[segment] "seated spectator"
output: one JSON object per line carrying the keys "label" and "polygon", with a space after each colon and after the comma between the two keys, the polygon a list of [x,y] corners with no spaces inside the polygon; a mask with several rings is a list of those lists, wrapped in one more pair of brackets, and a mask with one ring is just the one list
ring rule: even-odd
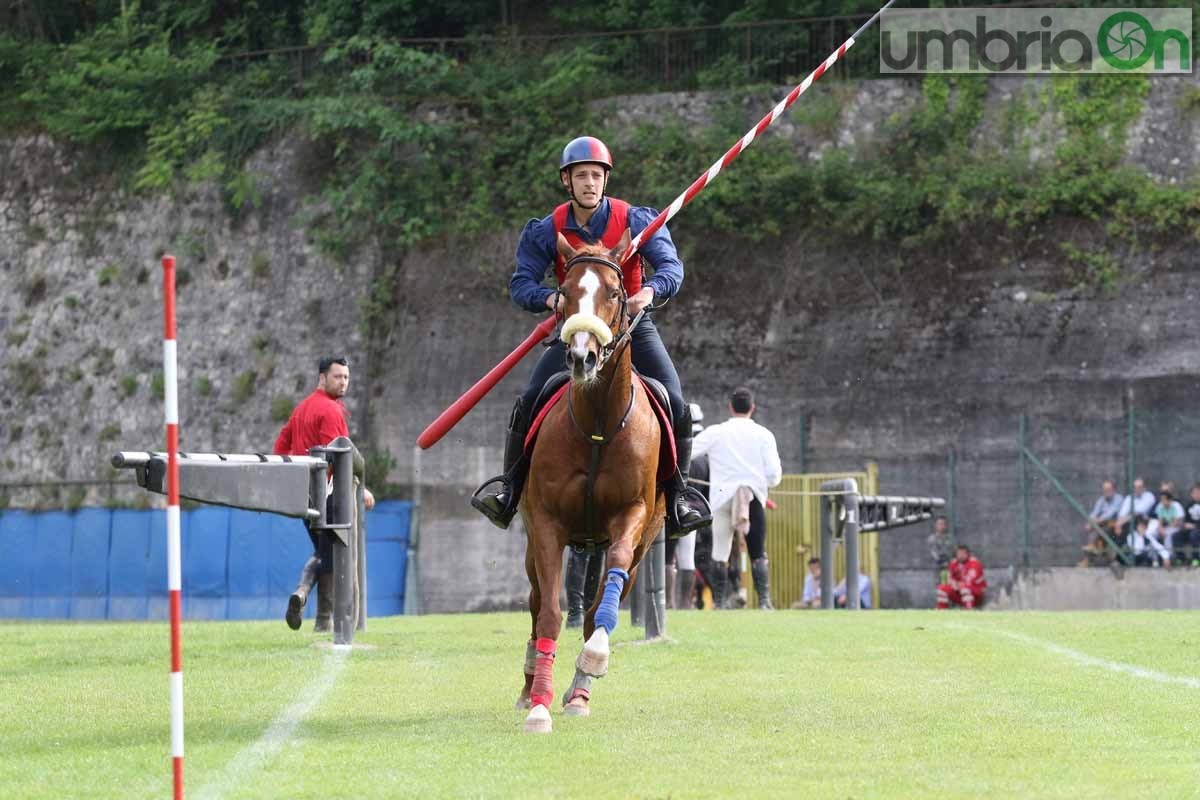
{"label": "seated spectator", "polygon": [[1131,519],[1138,514],[1153,517],[1157,501],[1157,497],[1146,489],[1144,480],[1139,477],[1134,480],[1132,493],[1124,499],[1118,512],[1117,531],[1123,535],[1128,532]]}
{"label": "seated spectator", "polygon": [[1134,527],[1128,538],[1128,545],[1134,560],[1134,566],[1152,566],[1162,563],[1164,558],[1169,559],[1169,554],[1156,537],[1150,535],[1150,528],[1158,523],[1144,515],[1138,515],[1135,519]]}
{"label": "seated spectator", "polygon": [[1200,483],[1196,483],[1191,489],[1188,503],[1186,507],[1182,527],[1176,538],[1176,562],[1185,565],[1190,563],[1193,567],[1200,566]]}
{"label": "seated spectator", "polygon": [[793,605],[794,608],[805,609],[821,608],[821,563],[819,558],[813,557],[808,560],[808,573],[805,577],[801,600]]}
{"label": "seated spectator", "polygon": [[1159,501],[1156,506],[1154,519],[1148,527],[1147,536],[1160,545],[1165,554],[1162,560],[1164,566],[1170,567],[1175,535],[1181,530],[1184,516],[1183,506],[1175,500],[1169,484],[1164,484],[1159,495]]}
{"label": "seated spectator", "polygon": [[[858,576],[858,581],[860,604],[861,609],[871,609],[871,583],[870,578],[860,572]],[[838,608],[847,608],[847,582],[844,578],[833,590],[835,605]]]}
{"label": "seated spectator", "polygon": [[951,603],[962,606],[966,609],[978,608],[983,602],[987,585],[982,564],[971,553],[967,545],[959,544],[956,549],[956,556],[948,568],[949,576],[947,582],[938,586],[937,609],[948,609]]}
{"label": "seated spectator", "polygon": [[1089,534],[1089,543],[1082,548],[1089,553],[1103,553],[1107,545],[1096,529],[1101,529],[1121,545],[1118,535],[1117,521],[1124,497],[1116,491],[1115,481],[1106,478],[1101,484],[1101,495],[1097,498],[1089,515],[1089,521],[1085,526],[1085,532]]}

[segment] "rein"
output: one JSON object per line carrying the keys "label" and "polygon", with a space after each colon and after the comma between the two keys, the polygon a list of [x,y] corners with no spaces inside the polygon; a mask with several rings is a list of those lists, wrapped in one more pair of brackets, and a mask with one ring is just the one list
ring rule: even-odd
{"label": "rein", "polygon": [[[579,423],[575,416],[569,390],[568,399],[568,415],[575,428],[591,444],[591,454],[585,487],[585,516],[587,537],[582,544],[589,547],[599,544],[607,544],[607,540],[599,543],[596,538],[594,490],[602,448],[621,430],[625,427],[632,409],[636,384],[631,381],[628,403],[617,425],[610,435],[604,431],[605,416],[601,413],[596,415],[595,433],[588,434]],[[608,259],[595,255],[585,254],[576,256],[566,263],[565,271],[569,273],[572,267],[580,263],[599,263],[612,269],[617,273],[620,289],[620,303],[618,317],[622,322],[621,332],[608,345],[602,346],[596,369],[601,370],[608,360],[631,341],[631,331],[639,323],[646,312],[644,307],[631,322],[626,319],[627,295],[624,288],[623,273],[619,265]],[[610,381],[603,408],[607,409],[614,383]]]}

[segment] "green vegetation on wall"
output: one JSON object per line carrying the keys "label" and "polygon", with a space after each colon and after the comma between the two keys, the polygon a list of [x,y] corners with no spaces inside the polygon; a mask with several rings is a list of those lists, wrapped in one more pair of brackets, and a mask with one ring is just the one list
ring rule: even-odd
{"label": "green vegetation on wall", "polygon": [[[394,36],[421,32],[482,30],[492,12],[467,1],[439,12],[419,12],[406,0],[353,5],[314,1],[301,13],[280,2],[262,2],[234,14],[202,0],[123,4],[88,25],[63,26],[70,3],[47,4],[40,28],[59,32],[39,39],[26,18],[23,37],[0,34],[0,73],[24,56],[18,79],[4,91],[7,128],[40,127],[60,139],[127,165],[127,185],[133,191],[163,191],[210,179],[223,185],[231,213],[249,212],[259,202],[254,177],[243,169],[249,152],[286,132],[299,131],[310,141],[314,177],[308,224],[325,250],[347,261],[365,250],[392,254],[434,237],[517,227],[562,199],[553,164],[563,141],[586,130],[620,143],[611,191],[640,203],[664,206],[744,132],[752,118],[738,100],[748,92],[768,97],[764,86],[736,91],[707,127],[656,122],[628,131],[580,98],[617,90],[611,72],[614,55],[584,43],[530,58],[505,47],[476,62],[400,45]],[[987,95],[986,81],[972,77],[924,79],[920,104],[888,121],[874,146],[827,148],[819,158],[798,158],[793,144],[777,137],[758,141],[673,224],[759,242],[807,225],[832,241],[889,243],[904,248],[930,247],[991,228],[1016,228],[1061,215],[1103,221],[1112,236],[1133,237],[1175,231],[1197,234],[1197,206],[1191,187],[1160,185],[1124,163],[1124,133],[1142,107],[1149,85],[1142,77],[1057,78],[1010,102],[993,142],[978,137]],[[555,13],[583,29],[826,13],[827,5],[766,3],[740,6],[661,4],[645,10],[571,8]],[[828,78],[790,112],[810,137],[833,139],[855,88]],[[221,60],[237,48],[283,45],[300,37],[325,44],[320,60],[298,84],[288,59]],[[391,312],[398,259],[383,258],[364,302],[363,326],[374,330]],[[117,279],[115,266],[97,276],[102,286]],[[1029,132],[1040,130],[1051,139],[1034,142]]]}

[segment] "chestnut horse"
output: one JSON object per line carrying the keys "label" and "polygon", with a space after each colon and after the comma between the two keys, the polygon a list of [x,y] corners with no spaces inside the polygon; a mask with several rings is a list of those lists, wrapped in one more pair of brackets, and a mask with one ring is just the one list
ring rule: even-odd
{"label": "chestnut horse", "polygon": [[607,574],[585,617],[583,648],[577,660],[574,680],[563,697],[563,713],[580,717],[588,715],[592,680],[607,673],[610,635],[616,626],[618,601],[628,592],[640,561],[665,521],[665,498],[656,481],[660,442],[660,427],[644,387],[633,381],[628,315],[620,259],[629,244],[629,231],[612,251],[598,245],[573,249],[560,234],[557,248],[567,261],[566,276],[561,286],[563,321],[560,337],[567,347],[566,362],[571,374],[566,396],[546,413],[535,443],[521,509],[527,535],[526,569],[531,585],[529,601],[533,630],[526,649],[525,683],[516,707],[531,709],[523,725],[526,732],[549,733],[552,727],[549,708],[553,701],[552,670],[562,619],[560,600],[563,549],[568,545],[596,544],[607,548]]}

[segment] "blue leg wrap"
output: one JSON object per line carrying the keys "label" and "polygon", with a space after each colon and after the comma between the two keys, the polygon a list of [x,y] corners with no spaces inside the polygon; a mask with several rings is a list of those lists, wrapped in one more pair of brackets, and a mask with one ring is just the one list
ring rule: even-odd
{"label": "blue leg wrap", "polygon": [[598,607],[594,618],[596,626],[604,628],[610,636],[617,626],[618,618],[618,610],[621,592],[629,578],[629,573],[619,568],[613,568],[608,570],[603,596]]}

